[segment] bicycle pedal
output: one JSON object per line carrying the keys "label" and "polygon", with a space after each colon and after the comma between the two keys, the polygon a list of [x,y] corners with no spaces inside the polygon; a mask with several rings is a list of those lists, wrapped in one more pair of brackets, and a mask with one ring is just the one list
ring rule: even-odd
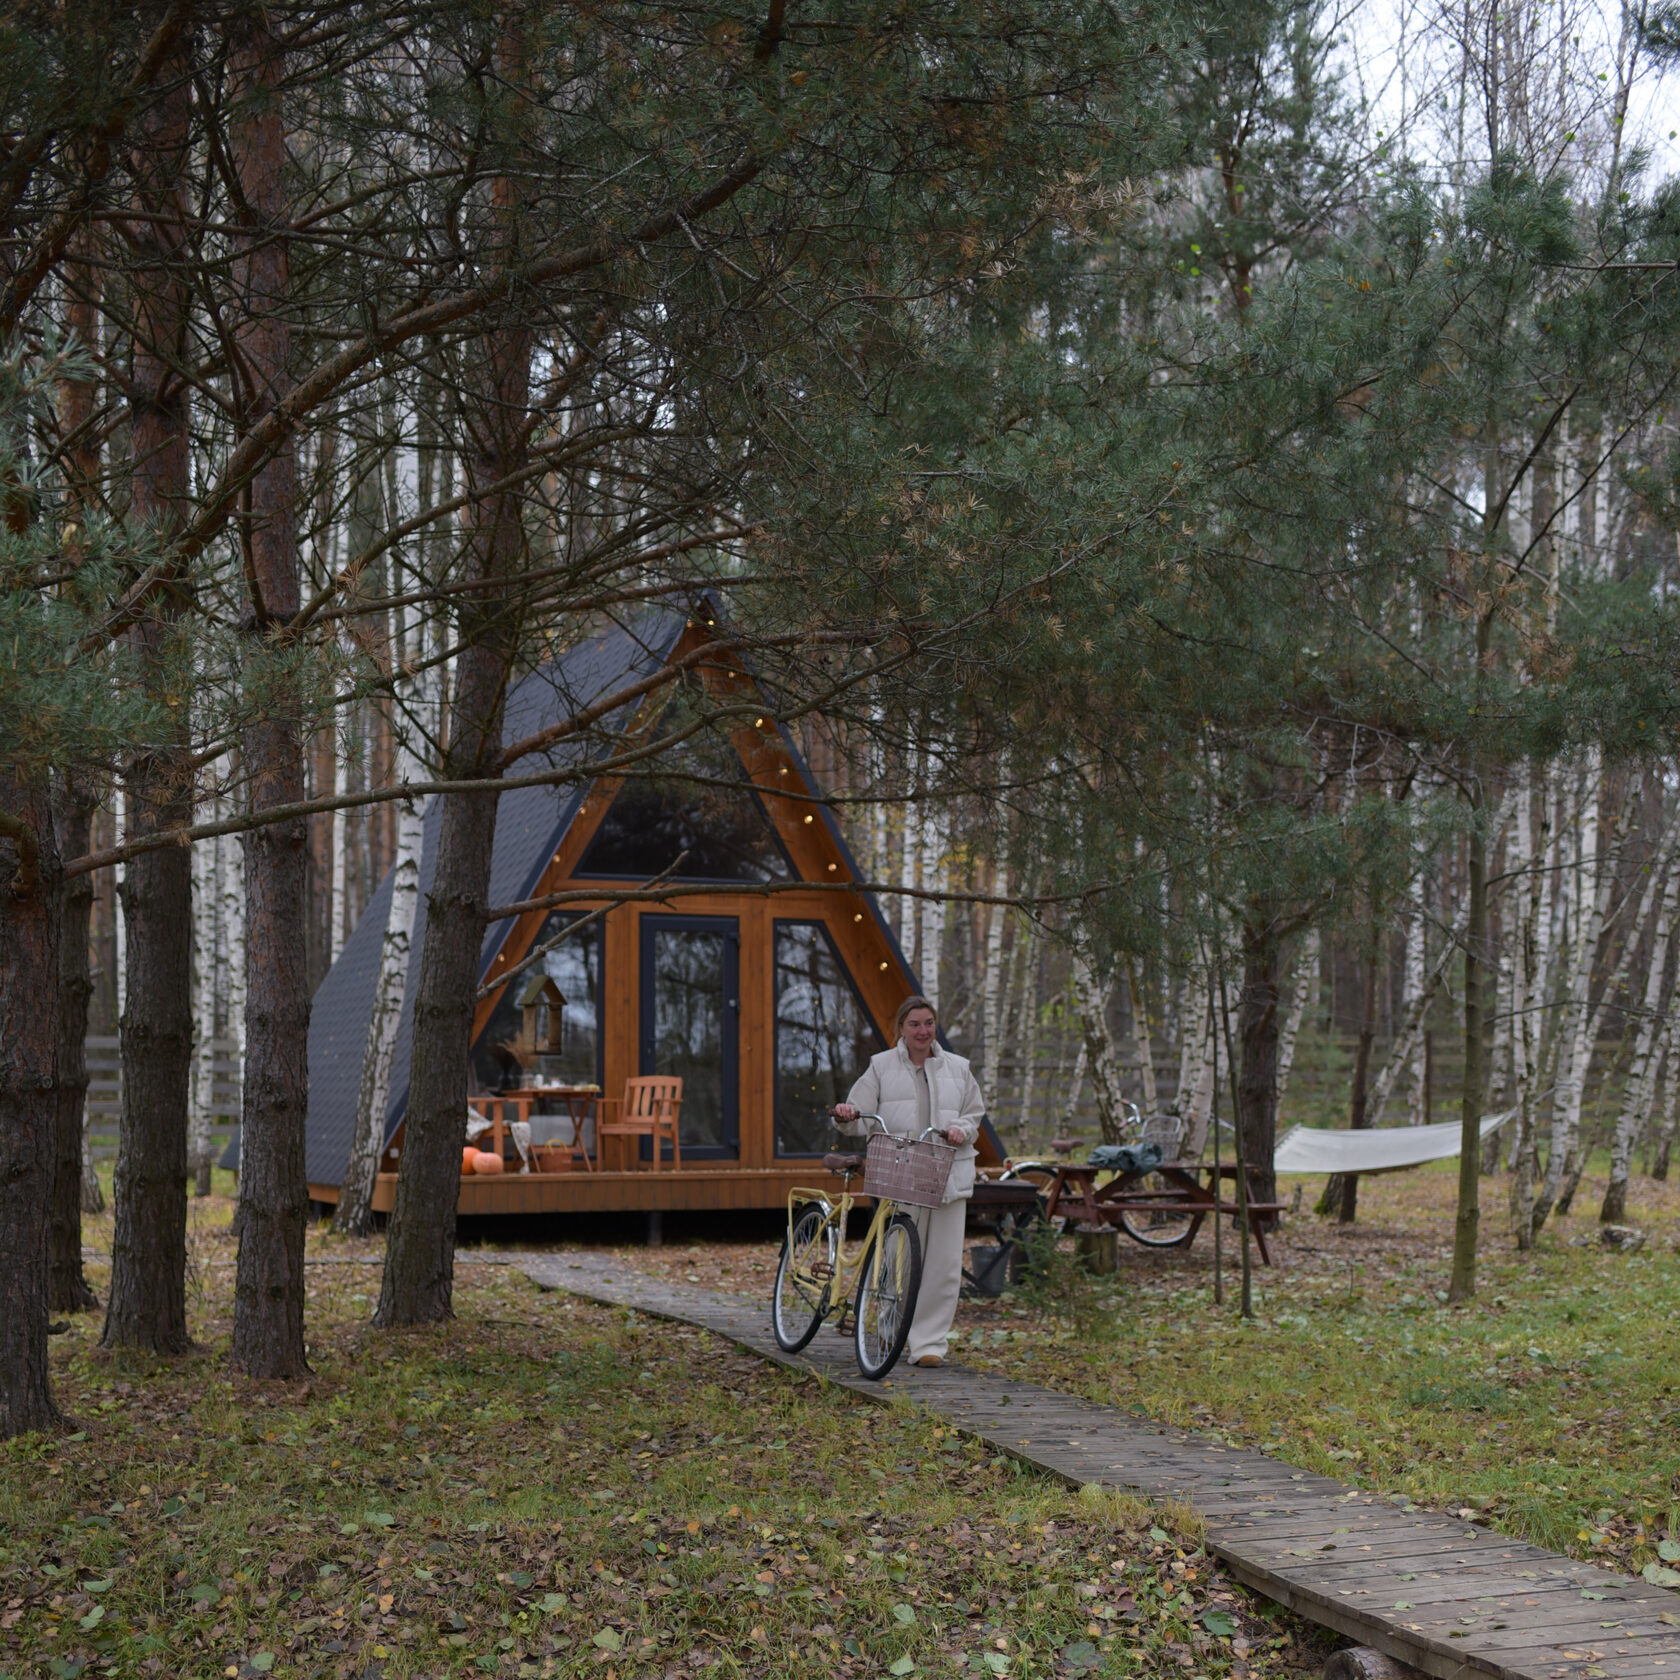
{"label": "bicycle pedal", "polygon": [[856,1325],[855,1317],[844,1313],[835,1326],[836,1333],[842,1336],[848,1336],[855,1333]]}

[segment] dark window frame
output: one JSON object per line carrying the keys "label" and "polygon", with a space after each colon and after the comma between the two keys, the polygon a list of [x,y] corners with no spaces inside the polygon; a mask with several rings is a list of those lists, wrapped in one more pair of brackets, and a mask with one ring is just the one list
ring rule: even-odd
{"label": "dark window frame", "polygon": [[[604,1022],[607,970],[607,961],[605,916],[600,916],[594,924],[593,941],[595,946],[597,979],[595,1065],[592,1083],[604,1087],[606,1031]],[[469,1053],[470,1062],[484,1048],[497,1012],[507,995],[508,987],[520,984],[531,971],[526,970],[505,984],[482,1030],[473,1040]],[[518,961],[523,961],[536,947],[544,942],[544,932],[550,917],[545,915],[543,922]],[[597,913],[585,907],[579,910],[566,907],[549,914],[567,914],[575,922]]]}
{"label": "dark window frame", "polygon": [[[638,780],[649,782],[657,780],[679,783],[686,779],[679,773],[666,777],[624,778],[599,820],[571,877],[580,881],[643,881],[648,878],[645,872],[611,872],[599,870],[585,870],[584,865],[614,807],[627,790]],[[799,872],[763,799],[758,785],[748,780],[734,785],[748,795],[784,869],[783,881],[799,880]],[[764,884],[755,877],[703,875],[682,870],[669,879],[736,887]],[[714,787],[718,784],[695,781],[696,786]]]}
{"label": "dark window frame", "polygon": [[[637,938],[638,975],[637,1066],[640,1075],[653,1075],[656,965],[653,959],[653,940],[658,932],[690,932],[722,934],[726,950],[722,988],[726,1017],[733,1021],[733,1033],[723,1032],[720,1095],[725,1143],[717,1145],[683,1145],[684,1160],[740,1161],[741,1157],[740,1120],[740,1049],[741,1027],[740,986],[741,937],[739,916],[644,913],[640,916]],[[651,1138],[640,1140],[640,1160],[652,1161]]]}
{"label": "dark window frame", "polygon": [[771,1125],[773,1158],[780,1160],[817,1160],[826,1151],[819,1149],[806,1151],[784,1150],[781,1144],[780,1082],[782,1021],[779,1006],[779,965],[777,961],[777,938],[782,927],[809,927],[817,929],[825,939],[843,981],[850,992],[862,1020],[875,1040],[878,1053],[888,1047],[883,1032],[863,998],[849,965],[842,954],[832,926],[820,916],[772,917],[770,947],[771,975],[770,999],[772,1032],[772,1104]]}

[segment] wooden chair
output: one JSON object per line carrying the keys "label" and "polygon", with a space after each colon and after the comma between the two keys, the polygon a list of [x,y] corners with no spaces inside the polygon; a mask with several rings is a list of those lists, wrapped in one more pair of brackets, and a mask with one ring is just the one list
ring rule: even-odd
{"label": "wooden chair", "polygon": [[[605,1166],[604,1140],[609,1137],[652,1138],[652,1170],[659,1171],[663,1165],[662,1143],[667,1137],[671,1143],[673,1168],[681,1170],[679,1126],[683,1079],[671,1076],[640,1076],[627,1079],[623,1099],[600,1099],[597,1104],[596,1137],[596,1159]],[[630,1160],[631,1171],[639,1164],[639,1141]]]}

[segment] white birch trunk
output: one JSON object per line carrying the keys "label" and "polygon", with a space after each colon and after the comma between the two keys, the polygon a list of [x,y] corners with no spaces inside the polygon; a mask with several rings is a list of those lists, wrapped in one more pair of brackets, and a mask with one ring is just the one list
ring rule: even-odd
{"label": "white birch trunk", "polygon": [[1680,1070],[1676,1066],[1677,1051],[1680,1047],[1680,1035],[1676,1029],[1676,1017],[1671,1009],[1663,1036],[1663,1058],[1664,1064],[1662,1117],[1656,1138],[1651,1173],[1656,1181],[1665,1181],[1669,1177],[1671,1152],[1676,1129],[1677,1108],[1680,1104]]}
{"label": "white birch trunk", "polygon": [[[1194,1082],[1190,1089],[1188,1107],[1181,1106],[1181,1115],[1185,1122],[1185,1139],[1180,1151],[1181,1159],[1198,1160],[1206,1147],[1211,1123],[1215,1077],[1227,1083],[1226,1052],[1223,1040],[1215,1050],[1214,1035],[1218,1028],[1218,1013],[1204,996],[1198,1011],[1201,1040]],[[1201,983],[1207,984],[1205,975]]]}
{"label": "white birch trunk", "polygon": [[1559,1039],[1559,1066],[1546,1177],[1533,1209],[1533,1228],[1536,1234],[1550,1214],[1564,1185],[1564,1175],[1576,1149],[1587,1065],[1591,1055],[1589,997],[1592,967],[1603,925],[1612,878],[1600,842],[1602,758],[1598,747],[1586,751],[1585,776],[1578,830],[1577,918],[1567,977],[1567,990]]}
{"label": "white birch trunk", "polygon": [[[1680,909],[1680,868],[1670,853],[1652,940],[1642,1009],[1613,1140],[1609,1180],[1600,1213],[1601,1223],[1617,1223],[1624,1219],[1632,1153],[1635,1142],[1650,1119],[1658,1057],[1658,1042],[1663,1023],[1660,1008],[1676,912]],[[1632,929],[1628,937],[1629,948],[1639,940],[1641,929]]]}
{"label": "white birch trunk", "polygon": [[1019,1104],[1020,1126],[1024,1129],[1031,1125],[1037,1069],[1040,1022],[1037,1000],[1036,958],[1039,934],[1036,923],[1029,921],[1023,949],[1022,975],[1018,1006],[1016,1039],[1017,1053],[1021,1067]]}
{"label": "white birch trunk", "polygon": [[1201,1086],[1207,1055],[1208,1017],[1206,989],[1187,978],[1182,989],[1179,1013],[1179,1066],[1175,1102],[1179,1116],[1185,1123],[1188,1137],[1197,1089]]}
{"label": "white birch trunk", "polygon": [[223,836],[216,841],[221,853],[220,877],[222,900],[221,918],[226,954],[223,984],[225,1035],[230,1044],[236,1074],[242,1090],[245,1040],[246,900],[243,883],[243,850],[236,836]]}
{"label": "white birch trunk", "polygon": [[1301,1025],[1317,991],[1319,978],[1320,934],[1318,928],[1310,928],[1303,938],[1297,956],[1293,991],[1280,1035],[1278,1054],[1277,1101],[1280,1116],[1292,1069]]}
{"label": "white birch trunk", "polygon": [[350,1156],[334,1219],[334,1229],[342,1234],[366,1235],[371,1228],[371,1201],[386,1137],[392,1073],[409,972],[411,937],[417,902],[423,816],[413,804],[403,803],[399,809],[391,893],[369,1026]]}
{"label": "white birch trunk", "polygon": [[1143,982],[1143,970],[1140,962],[1133,958],[1127,961],[1127,979],[1131,1000],[1134,1035],[1139,1055],[1142,1105],[1145,1116],[1154,1116],[1160,1113],[1153,1049],[1153,1036],[1148,1013],[1148,995]]}
{"label": "white birch trunk", "polygon": [[[1427,949],[1428,881],[1430,872],[1427,867],[1419,870],[1410,894],[1403,976],[1403,1008],[1408,1010],[1423,990]],[[1426,1057],[1423,1035],[1420,1030],[1403,1073],[1409,1077],[1408,1124],[1415,1125],[1423,1124],[1426,1071]]]}
{"label": "white birch trunk", "polygon": [[[1543,980],[1540,947],[1544,910],[1543,895],[1548,872],[1543,868],[1545,824],[1537,835],[1533,815],[1535,801],[1531,766],[1525,762],[1518,775],[1515,837],[1517,889],[1512,895],[1515,911],[1512,945],[1512,996],[1513,1096],[1518,1111],[1511,1146],[1512,1179],[1510,1205],[1513,1235],[1519,1250],[1532,1246],[1533,1172],[1537,1145],[1536,1074],[1539,1058],[1541,985]],[[1544,813],[1547,795],[1543,786],[1539,802]]]}
{"label": "white birch trunk", "polygon": [[[944,938],[945,908],[943,901],[935,897],[917,900],[919,964],[924,994],[938,1012],[941,958]],[[945,852],[942,822],[938,811],[927,809],[921,815],[917,842],[918,886],[925,891],[942,891],[945,883]]]}
{"label": "white birch trunk", "polygon": [[198,1197],[208,1197],[211,1188],[216,1006],[218,991],[216,919],[219,911],[216,844],[214,840],[193,845],[191,859],[192,918],[191,965],[191,1004],[193,1039],[189,1113],[188,1164]]}
{"label": "white birch trunk", "polygon": [[1004,905],[991,905],[989,913],[981,991],[982,1088],[996,1085],[1000,1046],[1004,961],[1003,937],[1007,911]]}
{"label": "white birch trunk", "polygon": [[1121,1142],[1127,1111],[1124,1098],[1120,1060],[1107,1019],[1109,988],[1101,982],[1087,954],[1076,947],[1071,953],[1071,989],[1082,1032],[1082,1057],[1092,1082],[1104,1142]]}
{"label": "white birch trunk", "polygon": [[[1468,927],[1468,906],[1463,905],[1440,955],[1425,976],[1423,985],[1416,997],[1409,1001],[1390,1057],[1371,1088],[1367,1102],[1367,1126],[1374,1127],[1380,1125],[1384,1111],[1402,1072],[1420,1052],[1428,1008],[1454,955],[1462,946]],[[1496,813],[1489,837],[1489,851],[1497,846],[1509,822],[1516,803],[1514,792],[1507,792]]]}

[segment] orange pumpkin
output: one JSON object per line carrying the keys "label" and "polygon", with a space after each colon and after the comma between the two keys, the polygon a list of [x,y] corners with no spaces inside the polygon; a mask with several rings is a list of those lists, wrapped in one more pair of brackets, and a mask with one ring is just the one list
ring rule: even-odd
{"label": "orange pumpkin", "polygon": [[477,1151],[472,1164],[474,1173],[491,1175],[502,1174],[505,1169],[505,1163],[500,1155],[486,1151]]}
{"label": "orange pumpkin", "polygon": [[471,1145],[466,1145],[463,1150],[462,1166],[461,1170],[463,1176],[468,1176],[473,1172],[475,1159],[478,1153],[477,1149]]}

